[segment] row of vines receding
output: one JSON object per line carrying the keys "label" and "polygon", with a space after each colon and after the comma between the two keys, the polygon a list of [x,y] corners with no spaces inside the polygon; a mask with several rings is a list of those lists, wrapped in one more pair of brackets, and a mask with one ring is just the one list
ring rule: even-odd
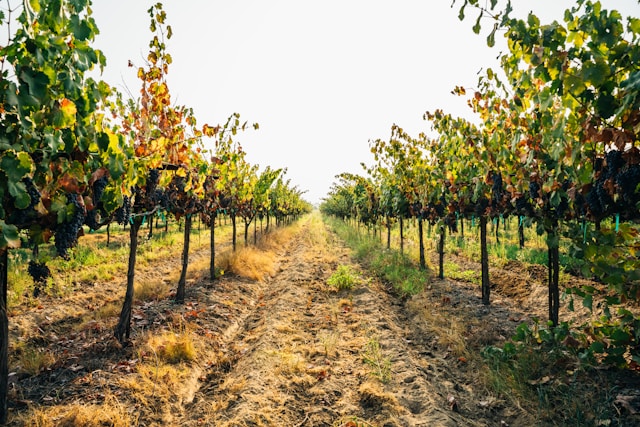
{"label": "row of vines receding", "polygon": [[2,2],[0,21],[8,36],[0,45],[0,285],[0,424],[7,421],[7,408],[9,335],[7,309],[9,251],[23,246],[33,249],[28,270],[36,284],[35,293],[50,273],[45,261],[55,256],[70,257],[83,230],[96,230],[116,222],[129,227],[130,242],[126,294],[114,335],[125,346],[130,338],[137,248],[140,228],[158,214],[184,220],[183,268],[177,288],[176,302],[184,302],[190,230],[193,219],[199,216],[211,229],[211,279],[215,278],[215,218],[223,212],[234,222],[239,216],[244,222],[247,243],[249,225],[257,219],[283,223],[309,210],[310,206],[302,197],[302,193],[285,178],[285,170],[267,168],[260,173],[257,165],[249,164],[235,136],[249,126],[235,113],[221,126],[198,125],[192,108],[173,104],[166,78],[173,60],[166,46],[173,33],[161,3],[149,8],[152,37],[144,65],[137,68],[131,63],[141,85],[138,99],[128,99],[108,84],[90,77],[92,70],[104,68],[106,60],[102,52],[91,47],[98,30],[93,18],[89,0],[63,1]]}
{"label": "row of vines receding", "polygon": [[370,143],[376,164],[366,168],[366,175],[341,174],[321,208],[327,214],[385,228],[389,247],[391,226],[399,224],[401,252],[403,248],[403,222],[412,217],[418,224],[421,268],[425,268],[423,221],[438,230],[439,274],[442,278],[446,232],[464,232],[462,218],[471,220],[480,227],[482,302],[490,305],[490,280],[487,249],[487,224],[513,215],[519,219],[520,245],[524,245],[523,226],[532,224],[546,240],[548,267],[548,315],[550,326],[557,327],[560,323],[560,240],[568,239],[569,256],[580,260],[581,274],[603,285],[564,289],[572,297],[582,298],[583,305],[593,310],[598,300],[598,320],[579,329],[580,347],[588,359],[624,367],[640,364],[640,318],[630,308],[637,307],[640,287],[639,235],[640,197],[640,19],[604,9],[599,2],[580,0],[564,14],[563,22],[542,23],[532,12],[525,20],[512,17],[511,4],[501,5],[495,0],[485,7],[474,1],[464,1],[459,14],[464,20],[465,8],[475,8],[480,13],[474,31],[481,32],[481,16],[492,16],[494,24],[488,38],[489,45],[495,43],[495,34],[504,32],[509,50],[500,56],[501,71],[487,69],[479,78],[476,88],[455,87],[453,93],[467,98],[474,120],[455,117],[439,109],[424,114],[429,130],[413,136],[394,124],[389,140],[375,140]]}

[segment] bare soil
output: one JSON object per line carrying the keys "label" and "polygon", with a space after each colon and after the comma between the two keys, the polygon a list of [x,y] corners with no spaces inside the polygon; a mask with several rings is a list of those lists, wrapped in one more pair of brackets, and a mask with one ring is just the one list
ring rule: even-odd
{"label": "bare soil", "polygon": [[[512,263],[491,272],[494,285],[492,306],[482,306],[477,284],[433,279],[419,296],[403,300],[351,259],[350,250],[333,234],[306,220],[296,234],[278,253],[276,273],[262,282],[226,275],[212,283],[201,270],[190,273],[185,305],[176,305],[168,298],[135,304],[132,344],[124,349],[111,337],[116,314],[103,318],[91,315],[107,304],[117,304],[123,294],[124,273],[110,284],[83,284],[74,300],[49,298],[36,307],[17,307],[11,315],[12,341],[26,342],[52,355],[53,363],[35,376],[17,372],[12,375],[10,425],[26,425],[27,415],[39,410],[50,414],[50,425],[95,425],[67,413],[72,404],[94,408],[108,406],[120,408],[125,420],[101,425],[184,426],[512,426],[537,425],[537,414],[498,398],[479,381],[485,368],[476,353],[486,345],[503,343],[523,320],[546,317],[546,272]],[[160,331],[187,331],[197,338],[197,359],[163,370],[157,356],[144,345],[150,334]],[[639,425],[640,399],[633,394],[638,380],[633,375],[619,382],[624,402],[615,402],[627,425]],[[354,289],[335,291],[326,281],[341,264],[352,265],[362,278]],[[165,278],[179,269],[180,256],[139,269],[137,280]],[[477,264],[451,254],[450,258],[464,269],[478,269]],[[202,249],[192,255],[191,260],[208,259],[208,250]],[[456,342],[455,328],[462,330],[462,342]]]}

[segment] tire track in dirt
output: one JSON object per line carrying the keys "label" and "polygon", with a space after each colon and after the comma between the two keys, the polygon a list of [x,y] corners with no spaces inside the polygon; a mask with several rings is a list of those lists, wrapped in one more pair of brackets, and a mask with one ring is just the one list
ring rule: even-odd
{"label": "tire track in dirt", "polygon": [[342,243],[321,224],[323,238],[316,242],[306,238],[311,233],[308,221],[281,256],[279,272],[266,283],[242,283],[247,286],[244,313],[219,334],[220,347],[231,349],[223,361],[210,365],[191,404],[186,407],[179,425],[252,426],[325,426],[342,425],[352,418],[379,426],[431,426],[482,425],[450,409],[445,392],[454,385],[442,386],[443,368],[433,367],[437,359],[428,343],[413,339],[415,332],[401,302],[387,294],[381,284],[368,279],[352,290],[336,292],[325,283],[338,264],[351,264],[349,253]]}

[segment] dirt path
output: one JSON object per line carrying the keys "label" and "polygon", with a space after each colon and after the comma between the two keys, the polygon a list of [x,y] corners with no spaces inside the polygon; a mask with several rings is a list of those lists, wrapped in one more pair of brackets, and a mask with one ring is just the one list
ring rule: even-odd
{"label": "dirt path", "polygon": [[[348,250],[320,224],[312,226],[307,222],[281,255],[279,272],[265,283],[245,283],[237,285],[250,287],[243,305],[250,308],[218,335],[221,347],[232,349],[222,363],[214,363],[207,368],[192,402],[175,422],[180,425],[248,426],[319,426],[348,425],[349,420],[379,426],[428,426],[483,425],[452,410],[454,404],[441,384],[443,371],[428,362],[436,357],[428,343],[413,340],[414,331],[401,303],[389,295],[379,283],[365,278],[355,289],[335,292],[325,282],[339,264],[352,264]],[[314,233],[316,238],[304,238]]]}

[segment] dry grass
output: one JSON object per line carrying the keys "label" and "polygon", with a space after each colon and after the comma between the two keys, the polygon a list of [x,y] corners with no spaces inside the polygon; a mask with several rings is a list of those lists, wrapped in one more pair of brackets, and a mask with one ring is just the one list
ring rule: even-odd
{"label": "dry grass", "polygon": [[197,377],[201,373],[201,369],[193,369],[189,366],[183,364],[173,365],[165,364],[159,361],[156,363],[150,362],[140,363],[136,366],[135,374],[123,376],[116,380],[118,387],[127,395],[129,400],[133,401],[145,410],[160,414],[171,414],[172,404],[180,404],[191,399],[197,383]]}
{"label": "dry grass", "polygon": [[287,377],[295,374],[299,374],[305,371],[306,367],[306,362],[303,356],[299,353],[295,353],[288,349],[275,351],[269,351],[265,354],[268,356],[268,364],[273,366],[273,369],[268,370],[275,375],[279,375]]}
{"label": "dry grass", "polygon": [[297,223],[288,227],[275,229],[262,237],[256,246],[250,246],[239,248],[234,252],[230,250],[222,253],[217,258],[217,267],[224,271],[228,271],[240,276],[253,280],[262,281],[276,274],[276,263],[277,255],[276,251],[280,250],[290,241],[296,236],[300,229],[300,224]]}
{"label": "dry grass", "polygon": [[240,276],[253,280],[262,281],[268,276],[275,274],[275,253],[265,251],[252,247],[246,247],[240,249],[235,252],[228,251],[217,257],[218,265],[223,271],[228,271]]}
{"label": "dry grass", "polygon": [[304,254],[306,260],[309,262],[315,261],[325,263],[332,265],[337,265],[339,259],[336,253],[330,249],[334,246],[333,240],[335,236],[329,233],[324,225],[320,216],[317,212],[310,215],[308,222],[309,226],[306,232],[300,238],[314,250],[308,251]]}
{"label": "dry grass", "polygon": [[94,312],[93,316],[95,320],[104,320],[108,319],[113,318],[119,315],[122,307],[122,304],[118,302],[111,302],[106,304],[98,309]]}
{"label": "dry grass", "polygon": [[37,375],[48,367],[54,364],[56,360],[54,355],[50,351],[34,348],[25,343],[19,343],[13,350],[13,356],[16,357],[16,365],[19,366],[21,372],[25,373],[31,376]]}
{"label": "dry grass", "polygon": [[197,354],[193,336],[188,330],[179,332],[165,331],[157,335],[150,335],[145,346],[145,350],[153,354],[161,361],[165,363],[176,364],[182,362],[190,362],[196,359]]}
{"label": "dry grass", "polygon": [[374,425],[356,416],[348,416],[346,417],[342,417],[338,420],[334,421],[330,427],[374,427]]}
{"label": "dry grass", "polygon": [[136,281],[134,285],[134,295],[136,300],[141,302],[158,301],[166,298],[169,293],[170,288],[169,283],[176,283],[178,280],[177,275],[175,281],[171,280],[171,276],[165,280],[159,279],[148,280],[150,279]]}
{"label": "dry grass", "polygon": [[302,221],[299,221],[289,226],[275,229],[264,235],[259,241],[257,247],[265,251],[277,251],[282,249],[284,245],[293,239],[300,230]]}
{"label": "dry grass", "polygon": [[361,405],[365,408],[377,408],[384,407],[392,412],[397,413],[401,411],[402,407],[394,395],[385,391],[379,383],[370,381],[366,381],[360,386],[358,390]]}
{"label": "dry grass", "polygon": [[370,374],[383,383],[386,384],[390,382],[392,378],[391,371],[391,360],[389,357],[385,357],[381,349],[380,343],[377,337],[371,337],[362,352],[363,361],[370,367]]}
{"label": "dry grass", "polygon": [[115,396],[108,394],[102,404],[98,405],[84,405],[76,403],[69,405],[37,408],[33,408],[25,414],[20,416],[15,419],[16,423],[33,427],[101,427],[105,426],[114,427],[126,427],[138,425],[137,418],[128,412],[126,407],[119,402]]}
{"label": "dry grass", "polygon": [[421,324],[421,330],[426,331],[434,336],[440,348],[447,349],[456,357],[470,358],[470,352],[465,337],[472,325],[469,323],[469,319],[462,319],[453,311],[449,313],[445,307],[441,307],[429,305],[419,305],[413,302],[409,302],[411,312],[417,314],[416,318]]}

